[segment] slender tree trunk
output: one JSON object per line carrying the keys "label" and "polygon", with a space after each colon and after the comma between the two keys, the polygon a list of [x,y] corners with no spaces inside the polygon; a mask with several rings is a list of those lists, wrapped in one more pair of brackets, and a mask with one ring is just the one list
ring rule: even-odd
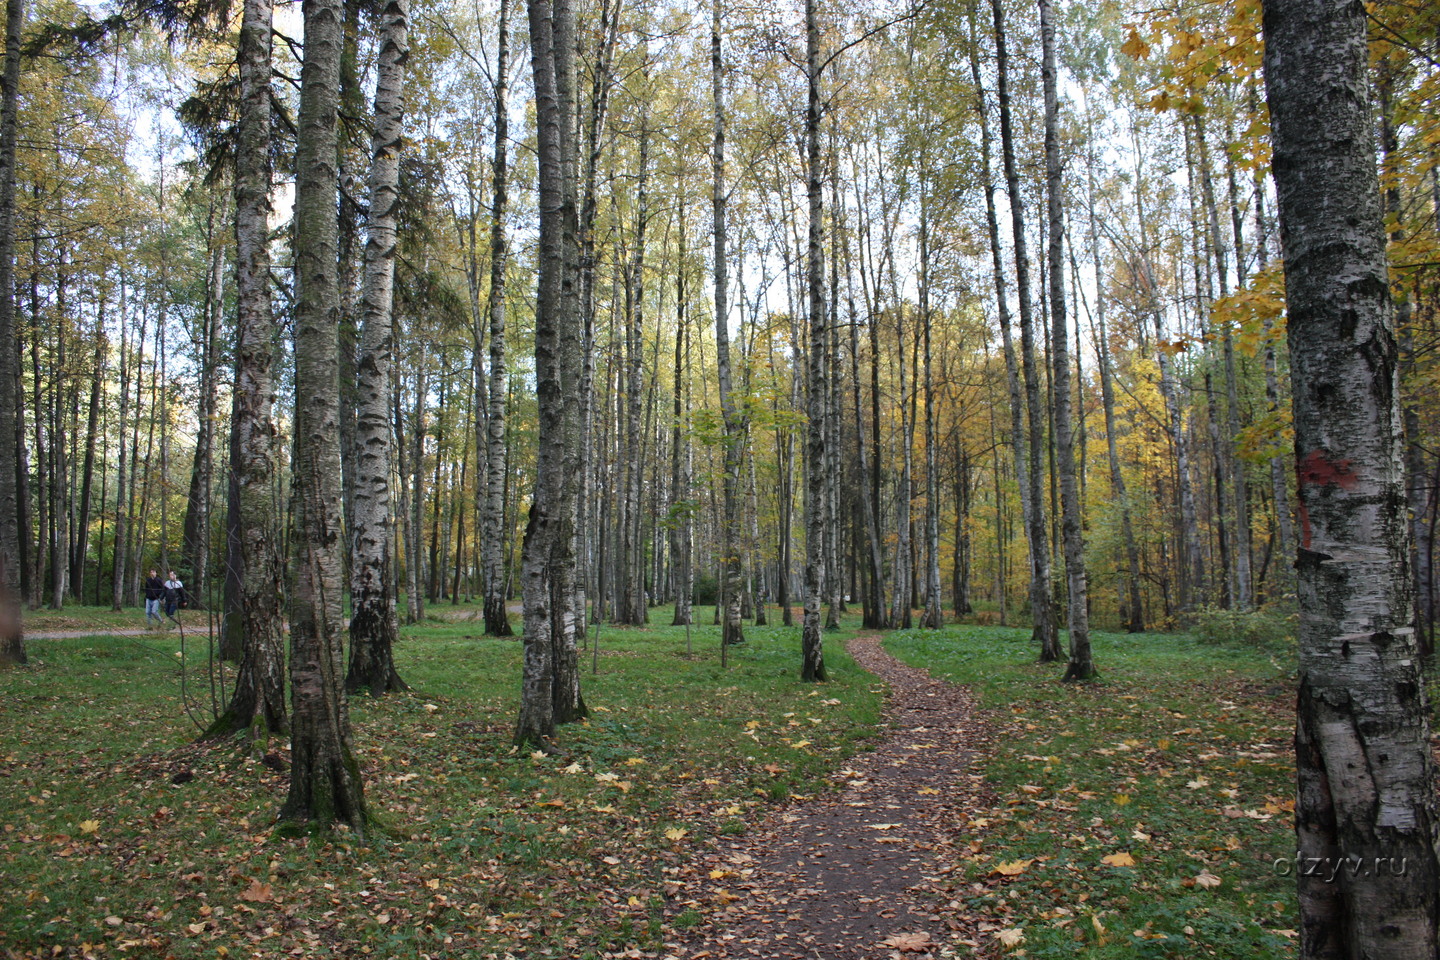
{"label": "slender tree trunk", "polygon": [[740,602],[742,566],[741,559],[740,475],[744,430],[733,396],[729,338],[727,193],[725,163],[725,108],[723,94],[723,65],[721,41],[722,7],[720,0],[712,0],[711,40],[712,92],[714,111],[712,175],[714,303],[717,369],[724,434],[724,469],[719,592],[724,612],[722,631],[722,645],[741,643],[744,639]]}
{"label": "slender tree trunk", "polygon": [[1127,629],[1132,633],[1144,632],[1144,621],[1138,548],[1135,538],[1131,506],[1119,456],[1115,411],[1114,384],[1106,319],[1107,294],[1094,200],[1093,172],[1095,161],[1093,154],[1089,158],[1087,194],[1091,254],[1095,272],[1096,307],[1095,314],[1097,329],[1094,333],[1106,431],[1107,456],[1112,494],[1120,509],[1122,537],[1127,566],[1126,578],[1128,617]]}
{"label": "slender tree trunk", "polygon": [[83,461],[79,510],[74,527],[75,531],[70,558],[70,582],[77,601],[84,603],[84,585],[85,563],[88,551],[96,441],[99,430],[100,401],[106,366],[106,346],[104,328],[105,311],[103,301],[99,308],[94,334],[95,348],[87,412],[85,449]]}
{"label": "slender tree trunk", "polygon": [[239,52],[241,102],[237,130],[235,186],[237,257],[237,306],[235,366],[231,422],[231,495],[236,498],[238,523],[239,609],[243,622],[240,664],[230,705],[201,738],[211,740],[242,729],[257,740],[287,730],[280,607],[282,581],[271,487],[275,475],[272,361],[276,334],[270,296],[269,226],[271,179],[270,163],[272,0],[245,0]]}
{"label": "slender tree trunk", "polygon": [[201,346],[202,360],[195,447],[183,531],[184,562],[187,567],[187,589],[196,604],[209,603],[210,536],[213,471],[213,442],[216,419],[219,339],[222,313],[225,259],[217,243],[211,251]]}
{"label": "slender tree trunk", "polygon": [[14,267],[16,156],[20,70],[20,49],[24,20],[23,0],[7,0],[4,63],[0,92],[0,667],[26,663],[21,606],[21,570],[19,476],[21,465],[21,434],[17,427],[20,400],[19,355],[17,351]]}
{"label": "slender tree trunk", "polygon": [[676,189],[680,193],[678,217],[679,229],[676,275],[676,332],[673,375],[674,383],[671,434],[671,473],[670,546],[672,558],[672,584],[674,592],[673,626],[690,625],[693,619],[692,602],[693,583],[692,550],[693,515],[690,464],[690,447],[686,430],[686,412],[688,408],[688,226],[683,191]]}
{"label": "slender tree trunk", "polygon": [[[341,656],[343,621],[343,555],[339,425],[338,331],[340,298],[337,258],[337,194],[336,141],[340,63],[343,45],[342,10],[339,0],[308,0],[304,13],[305,40],[296,154],[295,459],[292,478],[296,541],[291,607],[290,675],[292,712],[290,788],[279,818],[324,826],[343,822],[363,837],[368,821],[359,764],[353,752]],[[393,28],[396,2],[403,20],[403,0],[392,0],[385,15]],[[384,41],[395,41],[389,30]]]}
{"label": "slender tree trunk", "polygon": [[499,637],[514,635],[508,618],[504,550],[505,483],[509,466],[506,433],[508,410],[508,362],[506,276],[509,256],[505,219],[508,212],[508,82],[510,39],[510,0],[500,0],[495,105],[495,143],[492,167],[491,250],[491,278],[489,298],[490,341],[489,397],[484,509],[481,519],[481,544],[484,588],[484,618],[486,634]]}
{"label": "slender tree trunk", "polygon": [[[1263,5],[1265,63],[1285,271],[1301,531],[1297,565],[1300,598],[1296,829],[1298,856],[1358,860],[1370,869],[1317,877],[1298,870],[1301,958],[1434,958],[1440,950],[1440,839],[1428,716],[1410,612],[1398,366],[1370,113],[1366,11],[1362,6],[1317,0],[1268,0]],[[1405,865],[1402,871],[1375,869],[1378,859]]]}
{"label": "slender tree trunk", "polygon": [[1096,675],[1089,635],[1087,582],[1085,569],[1081,502],[1077,480],[1072,417],[1071,376],[1064,283],[1062,170],[1058,131],[1058,97],[1055,56],[1055,29],[1049,0],[1038,0],[1043,48],[1042,72],[1045,106],[1045,147],[1049,240],[1048,249],[1051,331],[1051,356],[1055,440],[1063,513],[1062,528],[1067,585],[1070,655],[1065,676],[1066,680],[1086,680]]}
{"label": "slender tree trunk", "polygon": [[824,288],[823,201],[822,163],[819,133],[821,106],[819,85],[821,77],[819,27],[815,0],[805,0],[807,101],[805,128],[805,151],[808,205],[807,286],[809,301],[809,333],[806,361],[807,400],[805,529],[806,545],[804,618],[802,628],[802,682],[822,682],[828,679],[824,663],[820,611],[825,574],[824,561],[825,434],[827,369],[826,358],[828,314]]}
{"label": "slender tree trunk", "polygon": [[997,56],[997,100],[999,108],[1003,165],[1011,211],[1018,300],[1021,329],[1021,354],[1028,421],[1028,466],[1021,479],[1028,482],[1031,507],[1030,538],[1032,560],[1031,613],[1041,662],[1055,662],[1061,657],[1051,582],[1051,560],[1046,531],[1041,450],[1045,434],[1035,347],[1035,327],[1024,218],[1024,208],[1012,128],[1003,6],[1001,0],[991,0]]}
{"label": "slender tree trunk", "polygon": [[930,264],[931,256],[926,205],[926,198],[922,193],[920,231],[921,282],[920,287],[920,321],[922,325],[926,493],[925,529],[926,545],[926,581],[925,612],[920,623],[924,628],[939,629],[945,624],[941,606],[939,518],[940,489],[937,462],[937,436],[934,383],[932,371],[932,317],[930,303]]}
{"label": "slender tree trunk", "polygon": [[395,666],[393,652],[399,629],[395,592],[391,506],[392,454],[390,420],[393,343],[393,280],[399,198],[399,170],[403,131],[404,83],[408,51],[408,0],[388,0],[382,9],[370,167],[368,176],[369,208],[361,301],[363,321],[356,375],[355,455],[352,469],[355,485],[351,495],[350,574],[352,614],[349,626],[350,647],[345,689],[351,693],[366,689],[374,696],[407,688]]}

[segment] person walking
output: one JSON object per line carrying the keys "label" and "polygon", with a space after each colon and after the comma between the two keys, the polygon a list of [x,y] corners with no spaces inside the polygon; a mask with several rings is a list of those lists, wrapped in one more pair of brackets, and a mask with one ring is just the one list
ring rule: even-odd
{"label": "person walking", "polygon": [[166,594],[165,584],[160,578],[156,569],[151,569],[148,576],[144,582],[144,594],[147,629],[156,626],[163,626],[163,621],[161,615],[161,603]]}
{"label": "person walking", "polygon": [[174,570],[170,570],[168,579],[163,583],[165,607],[165,615],[178,623],[176,612],[184,602],[184,585]]}

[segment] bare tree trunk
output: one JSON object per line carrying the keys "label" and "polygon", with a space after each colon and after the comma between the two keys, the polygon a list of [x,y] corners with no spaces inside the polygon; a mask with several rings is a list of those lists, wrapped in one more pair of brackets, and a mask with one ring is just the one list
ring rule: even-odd
{"label": "bare tree trunk", "polygon": [[819,130],[821,107],[819,86],[821,77],[819,26],[815,0],[805,0],[807,100],[805,128],[805,151],[808,206],[807,285],[809,301],[809,333],[806,360],[807,397],[805,530],[806,542],[804,618],[802,628],[802,682],[822,682],[828,679],[824,663],[820,611],[824,573],[825,424],[827,401],[827,379],[826,358],[828,314],[824,288],[823,192]]}
{"label": "bare tree trunk", "polygon": [[[1089,238],[1095,274],[1096,303],[1095,316],[1097,329],[1094,333],[1106,430],[1107,456],[1112,494],[1119,506],[1121,515],[1121,530],[1127,566],[1128,627],[1130,633],[1144,632],[1144,620],[1138,550],[1134,533],[1131,506],[1118,452],[1115,411],[1113,375],[1106,319],[1107,294],[1094,200],[1093,174],[1095,162],[1092,150],[1087,167],[1087,200],[1089,219]],[[1089,142],[1094,143],[1093,131]]]}
{"label": "bare tree trunk", "polygon": [[945,624],[941,605],[939,517],[940,488],[937,465],[937,436],[932,358],[932,317],[930,303],[930,263],[931,257],[926,196],[922,193],[921,201],[920,240],[921,275],[920,290],[920,319],[923,341],[923,367],[926,494],[925,533],[927,549],[925,607],[920,626],[931,629],[940,629]]}
{"label": "bare tree trunk", "polygon": [[509,465],[506,432],[508,409],[508,362],[506,280],[509,255],[505,218],[508,211],[508,81],[510,41],[510,0],[501,0],[499,14],[497,65],[495,85],[495,139],[493,165],[490,251],[491,277],[489,300],[490,342],[489,397],[485,491],[481,527],[485,630],[489,636],[506,637],[514,635],[506,608],[507,595],[504,562],[505,483]]}
{"label": "bare tree trunk", "polygon": [[1067,680],[1087,680],[1096,675],[1089,637],[1087,578],[1085,569],[1081,501],[1078,487],[1073,433],[1071,379],[1064,284],[1062,171],[1058,132],[1058,97],[1055,56],[1055,29],[1049,0],[1038,0],[1043,50],[1042,71],[1045,106],[1045,144],[1049,243],[1048,248],[1051,331],[1051,362],[1054,403],[1054,428],[1063,513],[1062,528],[1067,585],[1070,655],[1065,676]]}
{"label": "bare tree trunk", "polygon": [[1268,0],[1264,3],[1265,63],[1285,270],[1301,532],[1297,564],[1300,600],[1296,827],[1298,856],[1366,866],[1326,876],[1298,870],[1301,958],[1432,958],[1440,948],[1440,873],[1434,768],[1424,689],[1410,612],[1401,416],[1382,211],[1374,164],[1364,7],[1316,0]]}
{"label": "bare tree trunk", "polygon": [[[741,583],[741,554],[740,475],[744,429],[733,398],[728,323],[728,265],[726,208],[728,197],[725,175],[725,109],[723,95],[723,66],[721,42],[722,10],[720,0],[712,0],[711,42],[712,90],[714,113],[712,173],[714,304],[716,331],[716,357],[724,435],[723,517],[721,522],[720,601],[723,607],[722,646],[744,641],[740,603]],[[817,586],[816,610],[819,603]]]}
{"label": "bare tree trunk", "polygon": [[407,688],[395,666],[393,652],[399,629],[394,580],[391,478],[393,461],[390,410],[391,370],[394,344],[393,283],[403,125],[405,68],[408,57],[408,0],[388,0],[382,9],[368,189],[369,203],[361,306],[363,321],[356,375],[355,455],[352,470],[355,485],[351,495],[350,568],[352,615],[349,625],[350,647],[345,687],[348,692],[369,691],[372,697]]}
{"label": "bare tree trunk", "polygon": [[1035,350],[1033,306],[1024,220],[1024,208],[1012,129],[1003,5],[1000,0],[991,0],[997,56],[997,100],[999,108],[1003,163],[1012,220],[1018,301],[1021,327],[1021,354],[1028,421],[1028,467],[1020,479],[1029,486],[1032,568],[1031,611],[1040,662],[1054,662],[1061,657],[1051,582],[1051,559],[1046,532],[1041,451],[1044,435],[1043,411]]}
{"label": "bare tree trunk", "polygon": [[[353,752],[341,657],[343,621],[343,553],[339,425],[338,330],[340,306],[337,248],[337,194],[336,141],[340,63],[343,45],[342,12],[339,0],[309,0],[304,11],[305,40],[296,157],[295,455],[292,500],[295,505],[296,552],[291,603],[290,677],[292,698],[291,780],[280,819],[324,826],[343,822],[363,837],[368,823],[361,772]],[[385,16],[394,24],[396,2],[403,20],[403,0],[391,0]]]}
{"label": "bare tree trunk", "polygon": [[19,481],[21,438],[16,425],[20,399],[19,358],[16,339],[14,266],[16,155],[20,69],[20,49],[24,20],[23,0],[7,0],[4,63],[0,92],[0,667],[27,662],[20,600],[21,578]]}
{"label": "bare tree trunk", "polygon": [[673,626],[688,625],[693,621],[692,601],[693,585],[692,544],[693,519],[690,445],[686,430],[686,412],[688,408],[688,251],[688,226],[683,190],[676,190],[680,193],[678,217],[679,226],[677,275],[676,330],[673,379],[674,383],[671,436],[671,486],[670,531],[674,601]]}
{"label": "bare tree trunk", "polygon": [[206,306],[202,330],[202,361],[195,447],[183,532],[184,561],[188,569],[188,591],[196,604],[209,603],[210,538],[213,473],[213,449],[216,420],[219,339],[222,320],[225,261],[221,247],[212,242],[206,290]]}
{"label": "bare tree trunk", "polygon": [[635,246],[632,260],[627,266],[626,312],[628,321],[625,338],[625,448],[623,476],[620,571],[620,606],[618,622],[629,625],[641,625],[648,619],[644,595],[643,544],[641,538],[641,496],[644,466],[642,460],[644,265],[647,219],[649,148],[648,118],[642,109],[640,121]]}
{"label": "bare tree trunk", "polygon": [[567,399],[566,390],[577,382],[578,336],[574,276],[577,222],[574,183],[573,75],[574,13],[568,0],[528,0],[538,138],[540,228],[539,269],[535,317],[536,386],[540,434],[535,486],[523,549],[522,574],[525,648],[521,708],[514,739],[517,744],[551,749],[556,725],[585,710],[578,696],[578,673],[560,661],[572,656],[575,638],[573,525],[575,521],[574,486],[563,474],[574,462],[565,449],[576,441],[577,399]]}
{"label": "bare tree trunk", "polygon": [[274,477],[272,408],[274,401],[272,363],[276,333],[270,296],[270,259],[268,250],[271,177],[270,163],[272,0],[245,0],[239,52],[241,111],[237,126],[235,190],[237,255],[237,309],[234,383],[231,422],[230,492],[237,500],[239,610],[244,620],[240,664],[230,705],[201,738],[214,739],[242,729],[256,740],[287,729],[280,608],[281,578],[271,486]]}

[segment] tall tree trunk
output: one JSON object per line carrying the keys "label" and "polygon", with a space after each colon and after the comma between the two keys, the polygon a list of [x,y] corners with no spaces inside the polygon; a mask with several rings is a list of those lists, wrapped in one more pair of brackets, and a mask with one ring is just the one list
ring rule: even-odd
{"label": "tall tree trunk", "polygon": [[1045,148],[1049,239],[1048,250],[1051,330],[1051,363],[1053,390],[1055,442],[1063,513],[1062,527],[1068,598],[1069,660],[1065,676],[1066,680],[1086,680],[1096,675],[1089,636],[1087,580],[1085,571],[1081,500],[1077,480],[1072,417],[1071,377],[1064,282],[1064,229],[1062,171],[1058,130],[1058,84],[1056,74],[1055,31],[1050,0],[1038,0],[1043,50],[1042,68],[1045,108]]}
{"label": "tall tree trunk", "polygon": [[295,217],[295,460],[292,474],[296,543],[291,602],[290,670],[292,714],[291,786],[279,818],[324,826],[343,822],[363,837],[368,821],[359,764],[353,752],[341,656],[343,620],[343,551],[339,427],[338,327],[340,310],[336,206],[338,184],[336,158],[340,63],[343,45],[342,8],[339,0],[308,0],[304,13],[305,40],[297,137]]}
{"label": "tall tree trunk", "polygon": [[937,437],[934,382],[932,371],[932,318],[930,300],[931,257],[927,211],[927,198],[922,191],[920,230],[920,319],[923,342],[923,370],[926,495],[925,526],[926,550],[925,587],[925,611],[920,624],[925,628],[940,629],[945,624],[941,606],[939,518],[940,490],[937,463]]}
{"label": "tall tree trunk", "polygon": [[[1090,248],[1095,274],[1096,306],[1094,314],[1097,328],[1094,332],[1106,432],[1107,452],[1111,491],[1121,513],[1121,530],[1127,568],[1125,605],[1129,614],[1127,628],[1131,633],[1144,632],[1144,621],[1138,549],[1134,532],[1131,506],[1119,456],[1115,411],[1114,384],[1106,319],[1107,292],[1095,208],[1093,175],[1095,160],[1093,153],[1087,159],[1087,197]],[[1094,143],[1093,130],[1089,142]]]}
{"label": "tall tree trunk", "polygon": [[576,400],[567,399],[566,390],[577,383],[578,337],[574,276],[577,222],[574,183],[573,75],[574,13],[569,0],[528,0],[536,110],[540,221],[539,264],[535,318],[536,388],[540,437],[534,490],[523,548],[522,577],[525,646],[521,708],[514,739],[517,744],[551,749],[557,723],[571,718],[564,714],[584,709],[578,695],[578,671],[570,677],[562,660],[570,656],[575,637],[573,525],[575,521],[574,487],[563,474],[574,459],[567,456],[566,446],[576,441]]}
{"label": "tall tree trunk", "polygon": [[81,603],[85,603],[84,592],[85,561],[88,552],[96,442],[99,432],[100,396],[104,386],[104,376],[106,368],[106,345],[104,329],[105,311],[103,300],[99,307],[94,334],[95,348],[92,364],[93,368],[87,412],[85,449],[83,461],[79,510],[76,520],[70,559],[70,580],[74,596]]}
{"label": "tall tree trunk", "polygon": [[406,687],[394,664],[393,649],[399,630],[395,592],[390,487],[392,472],[390,396],[393,343],[393,280],[399,198],[399,167],[403,133],[404,85],[408,48],[408,0],[388,0],[382,10],[369,179],[369,206],[361,304],[363,320],[356,376],[355,456],[352,471],[355,485],[351,495],[350,568],[352,614],[349,626],[350,647],[345,689],[352,693],[366,688],[374,697]]}
{"label": "tall tree trunk", "polygon": [[244,619],[239,669],[230,705],[201,738],[214,739],[242,729],[258,740],[287,729],[280,606],[282,581],[271,486],[275,475],[272,361],[276,334],[270,295],[269,225],[271,180],[270,160],[272,0],[245,0],[238,55],[241,95],[235,161],[237,320],[231,426],[231,495],[237,498],[239,589],[237,608]]}
{"label": "tall tree trunk", "polygon": [[15,317],[14,247],[15,229],[16,140],[18,127],[18,91],[20,79],[20,50],[24,19],[23,0],[7,0],[4,63],[0,92],[0,667],[27,662],[20,600],[21,578],[19,478],[21,439],[17,426],[17,413],[21,404]]}
{"label": "tall tree trunk", "polygon": [[1035,326],[1024,218],[1024,207],[1012,127],[1009,87],[1009,73],[1002,0],[991,0],[997,56],[997,101],[999,109],[1003,165],[1011,214],[1021,335],[1021,354],[1028,421],[1028,467],[1021,478],[1029,487],[1032,565],[1031,611],[1040,662],[1055,662],[1061,657],[1051,582],[1051,563],[1044,506],[1041,448],[1044,440],[1044,421],[1035,349]]}
{"label": "tall tree trunk", "polygon": [[807,277],[809,336],[805,360],[807,392],[805,531],[806,547],[804,617],[802,627],[802,682],[822,682],[828,679],[824,663],[820,611],[824,573],[825,424],[827,404],[827,307],[824,288],[823,203],[822,163],[819,133],[821,106],[819,85],[821,78],[820,47],[817,0],[805,0],[807,101],[805,128],[805,150],[808,209]]}
{"label": "tall tree trunk", "polygon": [[722,518],[719,596],[723,607],[722,646],[744,641],[740,601],[742,572],[741,553],[740,476],[744,431],[733,395],[729,336],[727,191],[725,169],[725,109],[723,93],[723,65],[721,41],[722,7],[720,0],[711,0],[711,71],[714,124],[712,160],[713,256],[714,315],[716,330],[716,361],[724,435],[723,514]]}
{"label": "tall tree trunk", "polygon": [[222,319],[225,260],[220,245],[212,243],[206,289],[206,304],[202,329],[200,385],[195,446],[182,536],[187,589],[195,603],[203,604],[209,601],[210,536],[213,469],[213,442],[216,419],[219,339]]}
{"label": "tall tree trunk", "polygon": [[508,82],[510,39],[510,0],[500,0],[497,63],[495,86],[495,137],[492,178],[491,234],[490,238],[491,278],[489,297],[490,354],[485,495],[480,531],[484,590],[484,618],[486,634],[500,638],[514,635],[506,610],[507,584],[504,567],[505,517],[504,491],[508,467],[506,432],[508,409],[508,360],[506,282],[508,263],[508,233],[504,224],[508,209]]}
{"label": "tall tree trunk", "polygon": [[670,547],[672,558],[672,585],[674,592],[673,626],[690,625],[692,621],[693,566],[692,561],[693,518],[691,481],[691,448],[686,429],[689,394],[688,319],[688,225],[683,190],[676,190],[680,194],[678,216],[678,260],[676,270],[676,332],[673,375],[674,384],[671,435]]}
{"label": "tall tree trunk", "polygon": [[[1397,349],[1392,321],[1385,239],[1372,144],[1365,8],[1321,0],[1268,0],[1263,5],[1265,63],[1286,281],[1301,537],[1297,561],[1300,600],[1296,834],[1298,854],[1332,863],[1359,862],[1370,869],[1337,872],[1334,878],[1297,870],[1302,958],[1434,958],[1440,950],[1440,840],[1428,714],[1410,614]],[[1405,865],[1400,871],[1377,869],[1380,862]]]}
{"label": "tall tree trunk", "polygon": [[623,474],[620,573],[620,605],[618,622],[629,625],[643,625],[648,618],[644,595],[644,549],[641,537],[641,494],[643,485],[642,436],[644,265],[647,219],[649,148],[648,118],[642,109],[639,136],[639,161],[634,254],[627,266],[625,356],[626,367],[624,381],[625,408],[623,412],[625,443]]}

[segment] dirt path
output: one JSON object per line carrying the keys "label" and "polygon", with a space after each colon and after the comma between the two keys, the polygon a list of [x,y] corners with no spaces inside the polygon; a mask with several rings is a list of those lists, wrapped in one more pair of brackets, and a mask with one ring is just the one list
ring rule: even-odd
{"label": "dirt path", "polygon": [[903,664],[882,650],[878,636],[853,639],[847,647],[859,664],[890,685],[882,723],[884,734],[873,753],[858,755],[844,772],[847,787],[841,793],[792,806],[775,822],[745,837],[702,867],[708,872],[707,923],[692,932],[679,956],[687,958],[818,958],[832,960],[901,956],[912,958],[934,957],[953,934],[968,932],[968,923],[932,889],[939,872],[955,861],[944,854],[959,838],[959,812],[978,787],[978,776],[968,770],[969,748],[977,735],[969,693]]}

